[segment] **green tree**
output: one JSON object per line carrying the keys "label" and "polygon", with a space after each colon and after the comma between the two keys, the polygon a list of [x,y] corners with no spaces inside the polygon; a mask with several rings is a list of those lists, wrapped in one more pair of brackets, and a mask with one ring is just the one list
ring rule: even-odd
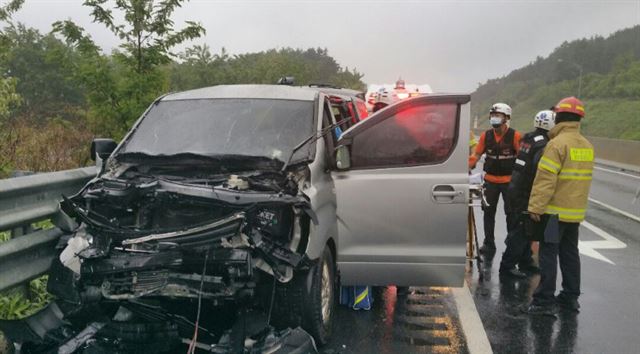
{"label": "green tree", "polygon": [[0,8],[0,22],[6,22],[5,27],[0,30],[0,124],[8,117],[10,110],[20,99],[15,90],[16,80],[11,77],[5,65],[6,58],[10,48],[11,48],[11,40],[6,34],[6,29],[10,27],[12,14],[19,10],[25,0],[12,0],[7,4]]}
{"label": "green tree", "polygon": [[11,40],[6,34],[6,29],[11,26],[11,16],[18,11],[24,2],[24,0],[12,0],[4,6],[0,7],[0,22],[3,22],[4,28],[0,29],[0,141],[2,141],[0,148],[0,177],[5,175],[13,168],[9,156],[13,150],[9,143],[13,135],[8,123],[14,109],[20,104],[21,100],[20,96],[16,91],[17,80],[11,76],[5,64],[8,52],[12,46]]}
{"label": "green tree", "polygon": [[84,104],[84,94],[81,86],[74,79],[73,64],[78,61],[78,52],[50,34],[42,35],[38,30],[19,24],[6,27],[3,31],[5,39],[11,44],[4,53],[0,61],[1,65],[17,82],[16,90],[22,98],[23,104],[16,114],[23,119],[30,119],[40,122],[52,117],[58,117],[70,120],[76,120],[84,115],[77,109]]}
{"label": "green tree", "polygon": [[330,80],[330,82],[341,87],[343,87],[362,91],[366,91],[366,85],[362,82],[363,74],[359,73],[356,69],[350,70],[348,68],[338,71]]}
{"label": "green tree", "polygon": [[24,0],[13,0],[8,2],[5,6],[1,7],[0,8],[0,21],[6,21],[10,19],[11,15],[19,10],[22,6],[24,2]]}
{"label": "green tree", "polygon": [[20,96],[16,92],[16,80],[13,78],[3,78],[0,82],[0,127],[4,126],[3,125],[9,117],[11,112],[19,105],[20,101]]}
{"label": "green tree", "polygon": [[[97,132],[119,138],[128,130],[133,122],[155,98],[168,90],[168,82],[166,73],[161,66],[170,63],[173,56],[172,48],[188,40],[200,37],[205,31],[201,25],[187,20],[185,28],[175,30],[171,15],[186,0],[116,0],[113,9],[106,7],[113,2],[105,0],[85,0],[84,5],[90,8],[94,22],[101,23],[122,41],[119,47],[109,56],[103,55],[98,47],[82,28],[70,21],[61,21],[54,23],[54,31],[61,34],[82,53],[83,59],[77,68],[78,78],[86,86],[92,125]],[[124,23],[116,23],[113,10],[123,14]]]}
{"label": "green tree", "polygon": [[212,54],[210,48],[206,43],[202,45],[196,45],[187,49],[179,55],[180,62],[173,62],[170,68],[171,86],[171,90],[179,91],[221,84],[227,82],[229,56],[223,47],[219,54]]}
{"label": "green tree", "polygon": [[208,45],[197,45],[180,54],[180,62],[171,65],[171,90],[182,90],[221,84],[273,84],[282,76],[293,76],[297,85],[307,85],[313,83],[326,83],[364,91],[365,85],[361,80],[363,76],[356,70],[344,69],[329,55],[327,50],[319,48],[301,49],[284,48],[279,50],[273,49],[256,53],[249,53],[231,56],[223,48],[219,54],[212,55]]}

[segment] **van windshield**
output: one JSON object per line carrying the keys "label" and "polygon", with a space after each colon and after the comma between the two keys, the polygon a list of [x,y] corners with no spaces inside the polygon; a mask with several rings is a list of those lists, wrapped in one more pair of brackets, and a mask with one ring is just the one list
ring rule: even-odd
{"label": "van windshield", "polygon": [[[243,99],[209,99],[162,101],[152,107],[116,155],[125,154],[129,155],[166,156],[189,154],[214,157],[219,156],[255,156],[284,161],[297,144],[314,132],[313,101],[304,101],[273,99]],[[312,147],[300,151],[294,160],[301,160],[312,158]]]}

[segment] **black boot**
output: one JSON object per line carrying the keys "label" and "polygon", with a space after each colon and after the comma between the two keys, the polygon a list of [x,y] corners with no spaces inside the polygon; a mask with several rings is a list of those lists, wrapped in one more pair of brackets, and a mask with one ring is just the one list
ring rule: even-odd
{"label": "black boot", "polygon": [[550,316],[555,317],[557,310],[553,304],[544,304],[540,305],[531,303],[528,307],[523,307],[522,310],[525,313],[532,315]]}
{"label": "black boot", "polygon": [[556,298],[556,304],[563,310],[570,312],[579,313],[580,305],[577,299],[577,298],[570,296],[565,295],[564,293],[560,293]]}
{"label": "black boot", "polygon": [[540,273],[540,268],[535,265],[534,263],[530,263],[530,264],[523,265],[519,265],[518,268],[520,271],[529,275],[538,274]]}
{"label": "black boot", "polygon": [[527,277],[527,274],[522,272],[516,268],[514,267],[512,268],[503,270],[501,269],[499,273],[499,274],[501,278],[505,277],[518,278],[522,279]]}

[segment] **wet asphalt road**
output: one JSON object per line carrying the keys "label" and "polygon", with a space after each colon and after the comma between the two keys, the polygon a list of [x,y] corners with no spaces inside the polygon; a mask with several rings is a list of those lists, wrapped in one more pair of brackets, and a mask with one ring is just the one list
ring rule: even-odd
{"label": "wet asphalt road", "polygon": [[450,288],[410,288],[410,294],[397,296],[395,287],[387,287],[374,289],[374,304],[370,311],[355,311],[343,306],[338,307],[335,331],[330,343],[319,351],[324,354],[345,353],[469,353],[457,313],[457,309]]}
{"label": "wet asphalt road", "polygon": [[[632,200],[640,184],[640,174],[621,171],[602,166],[595,170],[586,222],[580,227],[580,239],[582,274],[581,312],[576,315],[561,314],[556,317],[529,316],[520,312],[520,306],[529,302],[539,279],[538,275],[523,280],[499,281],[498,268],[506,234],[505,217],[499,204],[496,226],[496,239],[498,250],[493,260],[486,259],[481,265],[485,280],[480,281],[475,264],[468,270],[467,283],[493,353],[640,353],[640,295],[640,222],[606,207],[603,203],[640,218],[640,200],[633,204]],[[467,344],[468,333],[464,333],[450,289],[442,288],[434,289],[412,288],[413,294],[406,297],[396,297],[395,288],[390,287],[378,292],[373,310],[356,312],[340,306],[338,310],[336,332],[331,343],[320,350],[325,353],[475,353],[474,348]],[[480,238],[482,243],[482,211],[475,210]],[[560,271],[558,277],[558,289],[562,289]],[[444,327],[434,327],[432,323],[445,323]]]}
{"label": "wet asphalt road", "polygon": [[[497,272],[504,243],[497,240],[498,251],[493,262],[487,262],[482,266],[489,278],[480,283],[476,270],[467,275],[476,305],[494,353],[639,353],[638,336],[640,324],[640,303],[638,295],[640,288],[640,223],[600,205],[590,202],[586,220],[580,228],[582,279],[581,312],[577,315],[561,315],[556,318],[544,317],[533,317],[520,313],[519,306],[530,301],[532,293],[539,280],[538,276],[523,280],[499,283]],[[627,176],[596,169],[590,197],[634,215],[640,215],[640,201],[632,204],[633,197],[640,183],[640,175],[632,173]],[[506,228],[504,217],[501,212],[497,217],[496,234],[503,241]],[[561,289],[560,272],[557,289]],[[479,218],[479,231],[483,221]]]}

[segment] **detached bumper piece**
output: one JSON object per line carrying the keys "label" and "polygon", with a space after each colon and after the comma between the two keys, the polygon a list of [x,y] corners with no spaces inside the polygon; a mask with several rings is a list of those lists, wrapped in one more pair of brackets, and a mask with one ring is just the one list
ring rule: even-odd
{"label": "detached bumper piece", "polygon": [[[85,326],[72,326],[59,307],[54,303],[33,316],[20,320],[8,320],[0,321],[0,328],[11,342],[19,344],[16,348],[16,353],[60,353],[65,354],[80,353],[166,353],[185,352],[188,346],[192,345],[191,335],[195,332],[195,324],[182,317],[169,314],[160,308],[133,302],[119,308],[111,318],[106,318],[100,313],[97,321],[89,321],[90,314],[85,314]],[[252,332],[245,327],[241,331],[237,325],[220,337],[202,327],[198,328],[199,336],[195,343],[196,353],[234,354],[239,353],[249,354],[266,353],[289,354],[318,353],[312,336],[300,328],[277,331],[268,326]],[[251,318],[239,318],[237,324],[254,320]]]}

